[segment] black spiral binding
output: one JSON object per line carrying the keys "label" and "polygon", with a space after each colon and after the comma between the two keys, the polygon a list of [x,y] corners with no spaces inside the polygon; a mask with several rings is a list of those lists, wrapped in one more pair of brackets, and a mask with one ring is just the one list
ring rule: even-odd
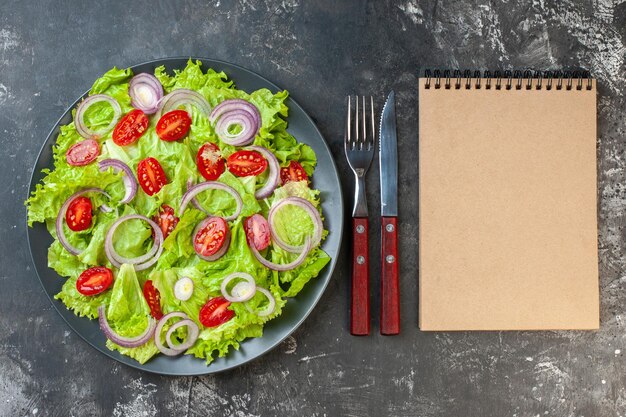
{"label": "black spiral binding", "polygon": [[480,89],[511,90],[534,89],[539,90],[543,89],[550,90],[554,87],[556,90],[571,89],[582,90],[586,80],[586,90],[591,90],[593,85],[592,77],[589,71],[534,71],[528,70],[522,71],[518,70],[494,71],[492,75],[491,71],[452,70],[438,70],[425,70],[424,74],[425,82],[425,88],[443,89]]}

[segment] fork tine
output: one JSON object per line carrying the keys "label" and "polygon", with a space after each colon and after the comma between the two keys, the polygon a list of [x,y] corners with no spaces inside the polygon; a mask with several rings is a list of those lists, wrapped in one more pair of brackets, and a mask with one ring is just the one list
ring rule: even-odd
{"label": "fork tine", "polygon": [[361,133],[359,127],[359,99],[358,94],[355,98],[355,135],[354,148],[360,150],[361,138]]}
{"label": "fork tine", "polygon": [[348,95],[347,117],[346,118],[346,128],[345,145],[347,149],[351,149],[352,147],[352,128],[351,123],[352,125],[351,116],[351,97],[352,96]]}
{"label": "fork tine", "polygon": [[362,140],[362,144],[361,149],[365,150],[366,148],[367,150],[367,143],[368,139],[366,127],[366,107],[365,96],[362,96],[362,121],[361,119],[362,127],[362,133],[363,131]]}
{"label": "fork tine", "polygon": [[376,141],[375,121],[374,110],[373,96],[370,96],[370,105],[371,117],[370,122],[371,120],[371,136],[369,141],[368,142],[368,149],[370,149],[374,148]]}

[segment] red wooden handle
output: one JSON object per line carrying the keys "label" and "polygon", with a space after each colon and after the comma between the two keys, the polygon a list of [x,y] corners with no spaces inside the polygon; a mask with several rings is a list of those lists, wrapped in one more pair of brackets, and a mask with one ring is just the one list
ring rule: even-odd
{"label": "red wooden handle", "polygon": [[382,265],[381,278],[381,308],[380,331],[381,335],[395,335],[400,333],[400,311],[399,288],[398,265],[397,226],[397,217],[382,217],[382,228],[381,261]]}
{"label": "red wooden handle", "polygon": [[351,303],[351,316],[350,331],[352,335],[369,335],[370,326],[369,297],[369,265],[368,242],[368,218],[353,218],[352,226],[353,242],[352,280]]}

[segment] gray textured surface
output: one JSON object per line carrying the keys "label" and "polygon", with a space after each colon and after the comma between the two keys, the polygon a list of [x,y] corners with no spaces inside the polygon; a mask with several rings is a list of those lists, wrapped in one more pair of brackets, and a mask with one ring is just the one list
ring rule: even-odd
{"label": "gray textured surface", "polygon": [[[472,2],[411,1],[353,2],[287,0],[283,1],[145,2],[0,2],[0,169],[2,181],[0,188],[0,415],[146,416],[150,415],[227,416],[383,416],[626,416],[626,339],[624,335],[626,207],[624,124],[626,3],[617,0]],[[246,66],[289,90],[319,124],[334,152],[346,187],[352,187],[341,148],[343,96],[348,92],[370,93],[381,99],[390,88],[397,90],[400,143],[402,336],[391,338],[378,337],[376,319],[372,337],[355,339],[347,334],[347,250],[321,303],[300,329],[276,350],[249,365],[229,373],[197,378],[169,378],[140,373],[100,355],[71,332],[52,308],[32,270],[25,239],[25,213],[22,203],[27,193],[27,181],[41,143],[58,116],[101,73],[113,65],[124,66],[155,58],[182,55],[210,56]],[[599,150],[601,330],[597,332],[422,333],[417,330],[417,226],[414,214],[417,202],[415,153],[417,125],[416,72],[427,67],[559,69],[570,66],[589,67],[599,79]],[[378,210],[376,168],[370,174],[370,206]],[[378,265],[377,250],[373,250],[372,266]],[[377,231],[377,219],[373,216],[371,229]],[[373,233],[372,249],[379,238]]]}

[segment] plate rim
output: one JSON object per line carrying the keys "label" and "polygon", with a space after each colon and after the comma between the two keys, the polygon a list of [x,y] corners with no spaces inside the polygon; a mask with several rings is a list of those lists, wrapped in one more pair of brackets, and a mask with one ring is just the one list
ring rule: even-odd
{"label": "plate rim", "polygon": [[[31,262],[43,291],[58,315],[68,327],[93,349],[117,363],[145,372],[158,375],[173,376],[198,376],[225,372],[233,370],[260,358],[273,350],[301,326],[318,304],[324,294],[335,271],[342,246],[345,222],[343,214],[344,210],[343,192],[338,170],[331,150],[326,139],[314,121],[298,102],[289,94],[288,98],[290,110],[294,105],[311,125],[321,140],[320,144],[329,156],[330,163],[337,179],[340,208],[338,217],[339,225],[337,229],[338,237],[337,252],[325,269],[328,276],[323,282],[319,292],[311,304],[291,328],[275,341],[260,352],[249,357],[238,363],[215,370],[211,370],[211,364],[206,364],[202,358],[193,358],[203,365],[207,371],[199,372],[178,372],[160,371],[148,368],[133,359],[129,362],[120,360],[105,350],[96,345],[72,325],[61,311],[52,294],[48,293],[38,269],[32,247],[30,234],[33,228],[28,226],[28,215],[25,219],[26,235]],[[174,56],[154,59],[123,67],[132,68],[150,65],[165,65],[168,61],[181,60],[188,60],[199,61],[208,68],[212,68],[213,64],[232,67],[264,82],[277,91],[285,90],[263,76],[243,66],[226,61],[207,57],[191,56]],[[26,199],[30,198],[32,191],[41,181],[34,182],[35,177],[39,174],[36,167],[47,145],[55,131],[69,112],[89,93],[90,89],[88,89],[66,108],[49,131],[38,152],[30,176]],[[249,340],[253,340],[258,338],[246,338],[239,344],[243,344]],[[232,348],[230,348],[228,354],[232,354]],[[231,81],[231,74],[226,74]],[[88,319],[83,316],[78,319]],[[57,276],[61,277],[54,271]]]}

